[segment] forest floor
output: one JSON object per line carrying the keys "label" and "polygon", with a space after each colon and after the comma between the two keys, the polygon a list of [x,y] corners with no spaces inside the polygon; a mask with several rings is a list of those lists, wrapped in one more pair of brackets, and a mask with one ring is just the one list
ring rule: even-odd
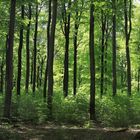
{"label": "forest floor", "polygon": [[140,140],[140,129],[136,128],[103,128],[99,127],[89,128],[76,127],[76,126],[61,125],[46,124],[40,125],[26,124],[22,123],[10,124],[4,123],[0,125],[0,140]]}

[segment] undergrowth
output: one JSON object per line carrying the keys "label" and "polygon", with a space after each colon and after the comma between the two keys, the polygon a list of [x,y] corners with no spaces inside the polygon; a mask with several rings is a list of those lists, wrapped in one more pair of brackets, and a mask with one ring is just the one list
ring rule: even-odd
{"label": "undergrowth", "polygon": [[[100,96],[96,96],[96,117],[99,123],[100,122],[103,126],[120,127],[124,127],[132,125],[139,124],[140,120],[140,95],[138,94],[134,94],[130,97],[129,97],[125,94],[120,93],[115,97],[113,97],[109,95],[103,96],[101,99]],[[89,94],[87,93],[78,93],[75,97],[71,95],[66,98],[64,98],[62,93],[58,92],[54,92],[53,103],[53,122],[62,124],[60,123],[79,125],[85,127],[91,127],[89,124]],[[48,121],[48,116],[47,103],[45,102],[44,101],[41,93],[37,92],[34,97],[31,92],[27,95],[23,92],[20,97],[13,95],[12,102],[12,106],[11,113],[12,111],[12,116],[26,122],[27,121],[29,121],[33,123],[40,123],[38,124],[44,123]],[[2,118],[3,110],[4,95],[0,95],[0,115]]]}

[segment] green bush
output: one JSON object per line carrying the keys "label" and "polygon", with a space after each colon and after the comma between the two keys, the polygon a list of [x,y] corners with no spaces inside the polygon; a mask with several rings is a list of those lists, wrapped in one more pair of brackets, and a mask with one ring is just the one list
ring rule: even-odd
{"label": "green bush", "polygon": [[[139,98],[136,98],[136,95],[134,95],[131,97],[129,97],[125,94],[120,93],[115,97],[108,96],[101,98],[103,99],[97,98],[96,101],[96,110],[98,119],[106,126],[106,125],[109,126],[122,127],[132,125],[139,121],[140,121],[140,118],[138,117],[140,114],[140,109],[138,107],[138,103],[140,106],[140,102],[138,102]],[[137,102],[137,106],[136,104]]]}
{"label": "green bush", "polygon": [[[106,126],[121,127],[139,124],[140,120],[140,95],[138,94],[134,94],[130,97],[129,97],[124,93],[118,93],[116,97],[113,97],[110,95],[103,96],[101,100],[100,96],[96,96],[96,116],[98,121],[102,123],[102,125]],[[84,126],[88,126],[85,124],[89,124],[89,96],[88,92],[86,93],[78,93],[76,96],[70,95],[66,98],[63,97],[63,93],[59,92],[55,92],[53,98],[53,119],[54,123],[78,124]],[[35,97],[31,92],[27,95],[23,92],[20,97],[13,95],[12,102],[12,116],[13,116],[20,119],[24,121],[30,121],[36,123],[43,123],[47,121],[48,121],[48,114],[47,103],[43,101],[43,95],[38,92],[35,93]],[[4,115],[3,114],[3,106],[4,96],[0,96],[0,116]]]}
{"label": "green bush", "polygon": [[54,98],[54,116],[56,121],[64,122],[69,123],[76,124],[74,123],[83,124],[88,118],[88,100],[85,95],[81,94],[82,95],[78,94],[78,95],[74,97],[75,96],[70,96],[64,99],[58,92]]}

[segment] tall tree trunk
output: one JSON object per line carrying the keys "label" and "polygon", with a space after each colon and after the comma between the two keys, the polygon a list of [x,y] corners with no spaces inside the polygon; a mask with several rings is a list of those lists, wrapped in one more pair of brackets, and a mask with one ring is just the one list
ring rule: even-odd
{"label": "tall tree trunk", "polygon": [[[64,27],[65,43],[65,49],[64,64],[64,72],[63,87],[64,97],[67,97],[68,96],[68,92],[69,78],[69,43],[70,27],[70,20],[71,16],[70,11],[67,16],[66,6],[64,2],[64,12],[63,10],[64,14],[63,12],[64,23]],[[71,0],[69,0],[68,5],[68,10],[71,6]]]}
{"label": "tall tree trunk", "polygon": [[109,23],[107,19],[106,21],[106,30],[105,33],[106,33],[105,37],[106,35],[105,40],[105,60],[104,65],[105,69],[104,67],[105,77],[105,81],[104,86],[105,84],[105,89],[104,93],[106,94],[108,89],[108,65],[107,67],[108,61],[108,45],[109,31]]}
{"label": "tall tree trunk", "polygon": [[29,4],[29,17],[28,15],[29,23],[27,28],[26,41],[26,79],[25,90],[27,94],[28,92],[29,84],[30,70],[30,48],[29,50],[30,46],[30,33],[31,19],[31,13],[32,15],[31,11],[32,13],[31,8],[31,4]]}
{"label": "tall tree trunk", "polygon": [[42,60],[40,68],[40,73],[39,84],[41,88],[42,85],[42,81],[43,69],[44,63],[44,59],[42,57]]}
{"label": "tall tree trunk", "polygon": [[[130,97],[131,93],[131,65],[130,56],[129,43],[130,37],[132,26],[131,18],[132,6],[132,2],[133,1],[129,0],[129,2],[126,0],[124,0],[124,12],[125,28],[125,34],[126,42],[125,40],[126,53],[127,69],[127,92]],[[128,13],[128,8],[129,10],[129,16]],[[128,24],[129,21],[129,26]]]}
{"label": "tall tree trunk", "polygon": [[38,25],[38,3],[36,3],[36,14],[35,27],[34,40],[34,57],[33,58],[34,62],[33,67],[34,67],[33,76],[33,93],[35,93],[36,85],[36,62],[37,48],[37,39]]}
{"label": "tall tree trunk", "polygon": [[51,120],[52,116],[52,104],[53,88],[53,67],[54,57],[54,53],[55,37],[55,30],[56,26],[57,12],[57,0],[52,0],[52,6],[53,4],[52,11],[52,19],[51,32],[50,41],[49,50],[48,65],[48,99],[47,101],[49,113],[49,117]]}
{"label": "tall tree trunk", "polygon": [[112,86],[113,96],[115,96],[117,91],[117,86],[116,71],[116,48],[117,50],[116,45],[116,0],[114,0],[112,1],[113,15],[113,24],[112,39],[112,45],[113,47],[112,52],[113,50],[112,55],[113,55],[112,58],[113,58],[112,63],[112,69],[113,77],[111,78],[113,78],[112,82]]}
{"label": "tall tree trunk", "polygon": [[90,32],[89,45],[90,61],[90,119],[92,120],[96,120],[95,111],[95,63],[94,48],[94,5],[93,0],[91,0],[90,9]]}
{"label": "tall tree trunk", "polygon": [[50,37],[50,32],[51,18],[51,0],[49,0],[49,8],[48,6],[49,10],[48,17],[47,32],[47,45],[46,50],[47,58],[46,65],[45,74],[44,85],[44,89],[43,93],[44,101],[46,101],[46,91],[47,85],[48,71],[48,65],[49,51]]}
{"label": "tall tree trunk", "polygon": [[4,112],[4,117],[9,118],[10,118],[11,102],[12,93],[13,85],[13,53],[14,39],[14,35],[15,15],[16,4],[16,0],[11,0],[10,16],[9,27],[8,40],[8,44],[6,50],[6,92],[5,97]]}
{"label": "tall tree trunk", "polygon": [[[31,61],[31,65],[30,69],[31,67],[30,76],[31,74],[30,79],[30,84],[33,84],[33,74],[34,64],[33,55],[31,57],[32,58]],[[33,52],[32,50],[32,55],[33,53]]]}
{"label": "tall tree trunk", "polygon": [[100,90],[101,94],[101,98],[104,92],[104,62],[105,48],[105,31],[106,19],[106,15],[104,15],[103,9],[102,12],[100,13],[102,13],[101,17],[102,21],[102,39],[101,52],[101,87],[100,88],[101,92]]}
{"label": "tall tree trunk", "polygon": [[76,11],[76,18],[74,32],[74,67],[73,76],[74,74],[73,83],[73,94],[76,95],[77,85],[77,47],[78,43],[77,45],[78,30],[79,26],[78,19],[78,11]]}
{"label": "tall tree trunk", "polygon": [[[24,29],[23,23],[20,28],[20,37],[19,41],[18,56],[18,70],[17,85],[17,95],[20,95],[20,91],[21,79],[21,73],[22,59],[22,55],[23,41],[23,29],[24,31],[23,27]],[[21,8],[21,17],[23,21],[24,18],[24,5],[22,5]]]}

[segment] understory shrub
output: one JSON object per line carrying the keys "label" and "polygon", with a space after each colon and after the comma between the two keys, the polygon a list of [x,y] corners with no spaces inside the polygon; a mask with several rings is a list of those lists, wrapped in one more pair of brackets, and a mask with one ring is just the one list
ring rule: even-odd
{"label": "understory shrub", "polygon": [[[132,125],[139,124],[140,120],[140,95],[138,94],[134,94],[130,97],[129,97],[124,93],[118,93],[116,97],[113,97],[109,95],[103,96],[101,99],[100,96],[96,96],[96,117],[99,122],[103,125],[106,126],[119,127],[123,127]],[[54,94],[53,101],[53,119],[54,123],[63,123],[84,125],[89,122],[89,94],[87,93],[78,93],[76,96],[70,95],[66,98],[63,97],[63,93],[59,92],[55,92]],[[38,92],[36,92],[34,96],[33,96],[32,92],[27,95],[23,92],[20,97],[17,97],[17,95],[13,95],[12,102],[12,106],[11,111],[13,116],[22,120],[23,121],[29,121],[37,123],[43,123],[47,121],[48,121],[48,115],[47,102],[44,102],[42,93]],[[2,118],[3,112],[3,105],[4,97],[2,94],[0,97],[0,115]]]}

